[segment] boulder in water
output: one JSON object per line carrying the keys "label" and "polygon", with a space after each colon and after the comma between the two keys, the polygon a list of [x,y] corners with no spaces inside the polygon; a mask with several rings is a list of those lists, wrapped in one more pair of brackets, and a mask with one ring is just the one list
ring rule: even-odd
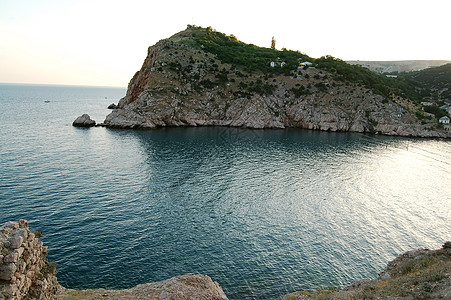
{"label": "boulder in water", "polygon": [[91,117],[87,114],[84,114],[76,118],[72,124],[73,126],[80,127],[91,127],[96,125],[96,122],[90,118]]}

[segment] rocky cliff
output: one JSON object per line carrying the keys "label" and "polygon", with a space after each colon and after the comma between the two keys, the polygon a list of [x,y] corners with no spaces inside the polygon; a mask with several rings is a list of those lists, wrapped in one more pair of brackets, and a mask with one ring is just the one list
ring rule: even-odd
{"label": "rocky cliff", "polygon": [[33,299],[54,299],[59,286],[55,276],[56,272],[56,265],[47,261],[47,247],[43,246],[42,242],[37,239],[42,235],[38,232],[30,232],[27,221],[22,220],[18,222],[8,222],[0,227],[0,299],[10,300]]}
{"label": "rocky cliff", "polygon": [[[369,88],[355,82],[341,80],[331,72],[315,67],[315,64],[299,65],[307,56],[300,53],[273,50],[273,57],[249,57],[249,67],[246,60],[241,60],[242,64],[234,63],[233,55],[239,56],[241,51],[249,48],[259,50],[257,47],[239,42],[235,37],[215,33],[208,29],[190,26],[185,30],[148,48],[147,56],[141,68],[130,81],[126,96],[120,100],[116,109],[104,121],[104,126],[124,128],[151,128],[167,126],[226,126],[256,128],[275,128],[296,127],[319,130],[332,131],[370,132],[388,135],[432,137],[447,137],[447,132],[438,129],[434,120],[422,123],[415,114],[420,108],[402,96],[381,96]],[[226,53],[217,53],[208,46],[213,40],[220,39],[229,39],[231,46]],[[293,60],[293,56],[298,56],[298,64],[293,67],[293,63],[285,64],[284,55]],[[272,62],[274,67],[268,68]]]}

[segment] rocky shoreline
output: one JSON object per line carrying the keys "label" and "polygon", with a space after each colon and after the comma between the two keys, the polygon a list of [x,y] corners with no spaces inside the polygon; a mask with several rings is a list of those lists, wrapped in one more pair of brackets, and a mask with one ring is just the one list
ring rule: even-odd
{"label": "rocky shoreline", "polygon": [[104,122],[98,123],[90,118],[89,114],[84,114],[76,119],[72,125],[76,127],[103,127],[121,129],[155,129],[169,127],[207,127],[211,126],[256,129],[274,129],[297,128],[333,132],[345,132],[366,133],[378,135],[421,138],[441,138],[446,139],[451,138],[451,133],[441,130],[434,130],[426,129],[420,125],[399,124],[395,125],[391,124],[381,124],[378,128],[369,129],[360,124],[354,125],[344,124],[339,122],[321,121],[313,123],[307,123],[297,126],[290,124],[284,124],[277,121],[273,121],[269,122],[261,120],[255,120],[251,119],[246,121],[240,119],[236,120],[231,120],[209,119],[205,117],[201,119],[173,119],[170,121],[154,120],[154,123],[150,122],[143,117],[136,116],[134,111],[123,110],[117,109],[118,112],[111,113]]}

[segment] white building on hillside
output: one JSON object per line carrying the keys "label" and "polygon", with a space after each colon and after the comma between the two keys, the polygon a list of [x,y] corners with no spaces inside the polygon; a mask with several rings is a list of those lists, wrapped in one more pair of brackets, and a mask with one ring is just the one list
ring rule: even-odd
{"label": "white building on hillside", "polygon": [[450,122],[450,118],[446,116],[443,116],[445,117],[441,117],[439,120],[439,123],[445,124],[449,124]]}
{"label": "white building on hillside", "polygon": [[314,64],[308,61],[303,61],[305,62],[302,62],[298,65],[302,66],[306,66],[310,67]]}

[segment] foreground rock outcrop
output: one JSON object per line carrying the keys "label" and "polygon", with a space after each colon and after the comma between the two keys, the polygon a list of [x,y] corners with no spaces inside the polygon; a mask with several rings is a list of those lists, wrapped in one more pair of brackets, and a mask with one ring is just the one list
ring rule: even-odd
{"label": "foreground rock outcrop", "polygon": [[54,299],[59,286],[56,277],[56,265],[48,262],[47,257],[47,248],[38,239],[41,234],[37,232],[31,232],[28,227],[28,222],[24,220],[17,222],[8,222],[0,227],[0,299],[10,300],[33,299]]}
{"label": "foreground rock outcrop", "polygon": [[148,283],[139,285],[130,289],[116,290],[97,289],[87,290],[81,290],[61,289],[58,295],[58,299],[64,300],[75,299],[102,299],[144,300],[149,299],[174,300],[181,299],[216,300],[226,300],[228,299],[220,286],[217,282],[213,282],[211,278],[205,275],[191,274],[187,274],[178,276],[160,282]]}
{"label": "foreground rock outcrop", "polygon": [[[275,128],[296,127],[316,130],[335,131],[367,132],[388,135],[430,137],[447,137],[448,133],[437,128],[436,121],[420,121],[416,114],[420,108],[403,98],[393,95],[388,98],[380,95],[362,85],[337,79],[335,75],[325,70],[304,66],[288,72],[271,72],[250,70],[246,67],[224,62],[217,55],[210,52],[196,40],[196,35],[209,34],[207,29],[190,27],[168,39],[162,40],[148,49],[148,54],[141,68],[130,81],[126,96],[120,100],[115,110],[108,115],[103,124],[108,127],[129,128],[151,128],[169,126],[225,126],[255,128]],[[261,58],[261,64],[269,65],[272,61]],[[299,60],[306,59],[299,52]]]}

